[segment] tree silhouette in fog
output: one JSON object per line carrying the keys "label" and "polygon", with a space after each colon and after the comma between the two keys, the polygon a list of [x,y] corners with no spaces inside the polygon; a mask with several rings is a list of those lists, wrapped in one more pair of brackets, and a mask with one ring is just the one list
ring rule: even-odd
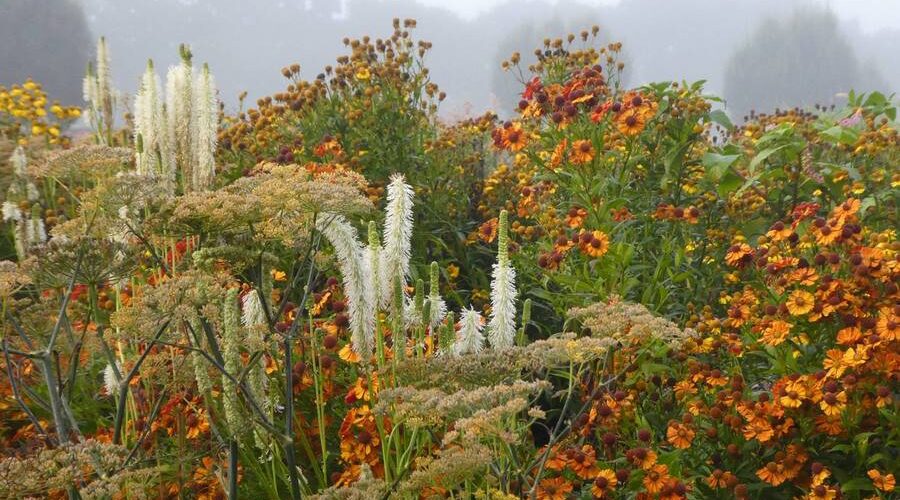
{"label": "tree silhouette in fog", "polygon": [[725,75],[724,94],[729,112],[734,117],[745,115],[752,109],[768,112],[775,109],[818,104],[829,105],[840,101],[845,93],[852,89],[864,91],[884,88],[884,84],[873,70],[861,67],[851,45],[841,32],[836,18],[831,11],[818,9],[800,9],[784,21],[772,18],[763,21],[748,42],[734,53],[728,63]]}
{"label": "tree silhouette in fog", "polygon": [[80,5],[71,0],[1,0],[0,5],[0,83],[7,85],[23,81],[30,77],[43,84],[51,98],[58,99],[67,104],[78,104],[82,102],[81,82],[87,62],[92,54],[92,37]]}

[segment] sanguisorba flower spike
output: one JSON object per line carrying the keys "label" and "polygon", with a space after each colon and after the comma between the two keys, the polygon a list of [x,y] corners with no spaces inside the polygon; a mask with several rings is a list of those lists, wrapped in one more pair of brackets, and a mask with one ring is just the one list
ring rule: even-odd
{"label": "sanguisorba flower spike", "polygon": [[205,190],[210,188],[215,174],[215,153],[217,141],[218,125],[218,112],[216,100],[216,90],[215,81],[209,70],[209,66],[205,64],[193,83],[192,97],[193,97],[191,118],[192,122],[191,130],[193,135],[191,139],[192,159],[192,186],[194,190]]}
{"label": "sanguisorba flower spike", "polygon": [[334,247],[343,280],[343,288],[347,298],[351,332],[351,341],[354,351],[366,359],[372,351],[372,321],[368,318],[374,314],[374,308],[367,302],[371,296],[367,289],[371,282],[369,262],[364,257],[364,250],[357,237],[356,229],[341,215],[325,213],[317,222],[318,228]]}
{"label": "sanguisorba flower spike", "polygon": [[484,346],[484,336],[483,332],[484,324],[484,320],[481,314],[472,308],[468,308],[463,310],[458,324],[459,330],[455,341],[449,350],[453,355],[458,356],[466,354],[477,353],[483,350]]}
{"label": "sanguisorba flower spike", "polygon": [[[238,375],[242,369],[241,346],[243,342],[238,304],[238,292],[237,288],[231,288],[226,294],[222,307],[222,353],[224,360],[224,368],[233,377]],[[232,378],[222,375],[223,396],[223,406],[225,417],[231,437],[235,439],[243,432],[245,424],[240,408],[240,403],[237,386]]]}
{"label": "sanguisorba flower spike", "polygon": [[396,281],[400,280],[401,290],[405,291],[409,270],[409,265],[411,249],[411,240],[413,221],[413,188],[406,183],[402,174],[393,174],[387,188],[387,200],[380,270],[381,304],[386,307],[390,304]]}
{"label": "sanguisorba flower spike", "polygon": [[447,307],[445,302],[440,295],[439,290],[439,267],[437,262],[432,262],[430,268],[430,289],[428,299],[430,303],[429,314],[429,324],[432,329],[432,331],[439,326],[444,319],[447,313]]}
{"label": "sanguisorba flower spike", "polygon": [[171,161],[181,173],[185,191],[191,191],[193,178],[191,164],[192,159],[191,146],[191,116],[193,83],[191,56],[190,50],[185,46],[181,46],[181,64],[169,68],[166,80],[166,91],[167,133],[172,155]]}
{"label": "sanguisorba flower spike", "polygon": [[166,129],[160,80],[154,68],[153,61],[149,60],[134,101],[135,125],[136,157],[136,164],[137,172],[141,174],[168,177],[169,173],[163,160],[168,159],[166,153]]}
{"label": "sanguisorba flower spike", "polygon": [[100,37],[97,44],[96,57],[96,66],[89,64],[83,83],[83,96],[88,105],[88,112],[91,125],[97,132],[97,139],[100,144],[108,144],[110,140],[115,113],[114,109],[116,97],[116,93],[112,86],[108,46],[104,37]]}
{"label": "sanguisorba flower spike", "polygon": [[510,265],[508,253],[508,212],[504,210],[500,212],[498,232],[498,252],[497,261],[494,266],[491,287],[491,306],[490,321],[488,327],[488,340],[493,348],[507,348],[513,346],[516,333],[515,323],[517,291],[515,287],[515,269]]}
{"label": "sanguisorba flower spike", "polygon": [[[265,349],[266,317],[258,290],[254,289],[244,295],[242,299],[242,309],[241,322],[246,330],[246,343],[251,353]],[[259,355],[255,360],[253,366],[248,367],[248,380],[253,397],[267,412],[271,412],[273,406],[267,394],[268,382],[265,369],[265,360]],[[264,431],[257,425],[254,434],[255,442],[260,449],[266,449],[266,440]]]}

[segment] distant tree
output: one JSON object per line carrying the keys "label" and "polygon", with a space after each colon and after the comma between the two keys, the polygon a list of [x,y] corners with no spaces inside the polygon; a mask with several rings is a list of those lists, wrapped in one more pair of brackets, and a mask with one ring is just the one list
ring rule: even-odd
{"label": "distant tree", "polygon": [[67,104],[79,104],[82,100],[81,80],[92,53],[92,38],[81,5],[72,0],[0,0],[0,83],[7,85],[23,81],[29,77],[43,84],[50,97],[58,99]]}
{"label": "distant tree", "polygon": [[798,10],[786,20],[768,19],[761,24],[749,41],[732,55],[726,67],[724,90],[728,111],[734,117],[744,116],[751,110],[770,111],[777,107],[810,106],[816,103],[826,105],[841,101],[841,95],[852,89],[867,91],[881,85],[881,79],[869,68],[861,68],[853,49],[840,30],[835,15],[829,10],[807,8]]}

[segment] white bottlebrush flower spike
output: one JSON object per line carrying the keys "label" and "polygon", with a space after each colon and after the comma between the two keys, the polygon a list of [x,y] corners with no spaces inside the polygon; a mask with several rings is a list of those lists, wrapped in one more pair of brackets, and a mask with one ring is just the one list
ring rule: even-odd
{"label": "white bottlebrush flower spike", "polygon": [[218,127],[218,114],[215,81],[209,70],[205,64],[193,83],[191,111],[191,130],[193,134],[191,138],[192,158],[192,177],[191,182],[194,190],[205,190],[210,188],[215,174],[215,155]]}
{"label": "white bottlebrush flower spike", "polygon": [[23,177],[26,175],[27,157],[24,148],[21,146],[17,146],[10,158],[10,161],[13,167],[13,174],[18,177]]}
{"label": "white bottlebrush flower spike", "polygon": [[29,201],[36,201],[40,198],[40,194],[37,188],[34,183],[28,181],[26,185],[26,195]]}
{"label": "white bottlebrush flower spike", "polygon": [[184,59],[180,65],[170,67],[167,74],[166,85],[167,140],[169,141],[169,160],[181,174],[185,190],[190,191],[193,178],[191,164],[192,157],[190,144],[191,136],[192,76],[192,68],[189,60]]}
{"label": "white bottlebrush flower spike", "polygon": [[[101,109],[111,106],[114,96],[114,91],[112,87],[111,80],[110,59],[109,52],[105,37],[100,37],[97,46],[97,63],[96,72],[98,96],[101,102]],[[112,124],[105,124],[109,126]]]}
{"label": "white bottlebrush flower spike", "polygon": [[6,222],[12,221],[19,222],[22,218],[22,212],[16,204],[9,201],[3,201],[2,207],[3,221]]}
{"label": "white bottlebrush flower spike", "polygon": [[439,268],[437,262],[432,262],[430,268],[430,288],[428,298],[429,303],[430,301],[429,323],[432,330],[439,326],[444,319],[447,313],[447,307],[445,302],[439,294]]}
{"label": "white bottlebrush flower spike", "polygon": [[33,214],[31,219],[27,223],[27,245],[31,246],[41,244],[47,240],[47,236],[45,224],[39,214]]}
{"label": "white bottlebrush flower spike", "polygon": [[368,317],[374,316],[374,304],[369,302],[371,295],[366,288],[371,282],[370,267],[364,256],[364,250],[358,239],[356,230],[343,216],[335,214],[325,214],[317,221],[317,227],[331,243],[335,250],[343,281],[344,292],[347,297],[351,334],[351,341],[354,351],[364,357],[368,356],[372,349],[374,330],[370,328],[373,323]]}
{"label": "white bottlebrush flower spike", "polygon": [[494,266],[491,287],[491,311],[488,329],[488,340],[493,348],[504,348],[511,347],[514,343],[516,332],[515,326],[516,304],[517,292],[515,286],[515,269],[510,265],[508,255],[508,216],[505,210],[500,213],[498,232],[498,258]]}
{"label": "white bottlebrush flower spike", "polygon": [[370,221],[368,227],[368,240],[369,244],[363,249],[363,257],[365,260],[365,277],[366,281],[364,287],[365,299],[365,303],[367,307],[365,318],[365,327],[366,337],[370,339],[370,347],[374,347],[376,323],[376,310],[378,305],[380,290],[380,271],[382,250],[378,236],[377,227],[374,221]]}
{"label": "white bottlebrush flower spike", "polygon": [[251,327],[265,324],[266,320],[265,313],[257,290],[253,289],[242,297],[242,311],[241,322],[244,327]]}
{"label": "white bottlebrush flower spike", "polygon": [[87,105],[86,110],[92,128],[96,128],[99,114],[99,91],[96,73],[92,64],[89,64],[82,86],[83,98]]}
{"label": "white bottlebrush flower spike", "polygon": [[406,183],[402,174],[393,174],[387,188],[387,204],[386,208],[381,265],[380,264],[381,305],[385,306],[390,303],[396,278],[401,280],[401,288],[405,289],[409,272],[409,264],[411,249],[411,240],[413,221],[413,189]]}
{"label": "white bottlebrush flower spike", "polygon": [[[227,291],[222,307],[222,341],[221,348],[225,371],[233,377],[241,372],[243,368],[241,352],[241,347],[243,343],[243,334],[240,323],[240,312],[238,308],[238,291],[235,287]],[[233,438],[243,431],[245,423],[241,409],[237,386],[232,378],[223,375],[221,380],[223,391],[223,406],[226,422]]]}
{"label": "white bottlebrush flower spike", "polygon": [[159,78],[155,71],[152,61],[148,61],[148,65],[142,77],[140,86],[135,97],[134,109],[135,117],[135,138],[140,137],[141,145],[141,150],[136,152],[137,173],[166,177],[170,174],[164,166],[164,156],[167,140],[164,111]]}
{"label": "white bottlebrush flower spike", "polygon": [[121,387],[121,381],[117,375],[116,370],[117,370],[121,373],[122,364],[117,361],[115,369],[113,365],[108,363],[104,369],[103,374],[104,386],[105,390],[108,395],[114,395],[118,393]]}
{"label": "white bottlebrush flower spike", "polygon": [[430,303],[430,319],[429,324],[432,329],[437,328],[445,318],[447,313],[447,306],[445,301],[438,295],[429,295],[428,299]]}
{"label": "white bottlebrush flower spike", "polygon": [[97,132],[96,137],[101,144],[107,144],[112,129],[114,118],[114,107],[117,93],[112,87],[110,68],[110,61],[108,48],[105,38],[101,37],[97,42],[96,63],[89,65],[83,83],[83,96],[87,104],[87,113],[91,127]]}
{"label": "white bottlebrush flower spike", "polygon": [[475,310],[471,308],[462,311],[458,327],[457,337],[454,343],[451,347],[451,353],[457,356],[467,354],[480,352],[484,346],[484,337],[483,332],[484,324],[484,320],[481,314]]}

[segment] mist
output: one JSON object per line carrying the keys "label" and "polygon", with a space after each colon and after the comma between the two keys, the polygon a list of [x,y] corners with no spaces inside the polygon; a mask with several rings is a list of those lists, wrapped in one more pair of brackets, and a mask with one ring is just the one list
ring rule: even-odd
{"label": "mist", "polygon": [[[82,22],[88,33],[68,46],[106,35],[112,54],[114,83],[125,93],[133,93],[148,58],[161,68],[177,62],[179,43],[189,44],[197,62],[208,62],[220,85],[220,98],[232,112],[238,107],[238,96],[246,90],[251,107],[257,98],[281,91],[287,84],[279,69],[299,62],[303,79],[312,79],[344,51],[343,37],[389,36],[393,17],[417,19],[415,37],[434,43],[427,60],[433,80],[448,94],[440,113],[451,118],[474,115],[490,109],[506,115],[514,109],[520,87],[514,74],[502,71],[499,64],[514,51],[522,52],[525,67],[545,37],[558,38],[599,24],[601,40],[623,42],[626,83],[634,85],[663,80],[705,80],[708,93],[726,97],[725,109],[734,116],[775,107],[832,103],[849,90],[893,92],[900,87],[900,70],[894,58],[900,51],[900,14],[897,7],[877,0],[856,2],[854,9],[866,9],[867,19],[882,19],[880,26],[870,26],[849,15],[845,4],[839,10],[815,0],[767,0],[745,1],[701,0],[623,0],[611,3],[582,3],[570,0],[486,2],[474,13],[469,1],[452,8],[428,5],[412,0],[379,1],[273,0],[38,0],[44,4],[67,5],[66,15],[73,17],[72,26]],[[7,85],[31,76],[47,81],[48,90],[68,102],[79,102],[81,72],[93,49],[76,48],[59,67],[38,66],[64,42],[32,43],[15,50],[0,44],[0,82]],[[29,37],[52,37],[52,30],[36,31],[39,19],[10,20],[0,31],[0,39],[15,37],[15,30],[26,30]],[[0,10],[33,0],[2,0]],[[801,60],[816,73],[792,70]],[[785,85],[802,86],[792,94]],[[815,43],[802,42],[817,33]],[[791,39],[798,31],[805,38]]]}

